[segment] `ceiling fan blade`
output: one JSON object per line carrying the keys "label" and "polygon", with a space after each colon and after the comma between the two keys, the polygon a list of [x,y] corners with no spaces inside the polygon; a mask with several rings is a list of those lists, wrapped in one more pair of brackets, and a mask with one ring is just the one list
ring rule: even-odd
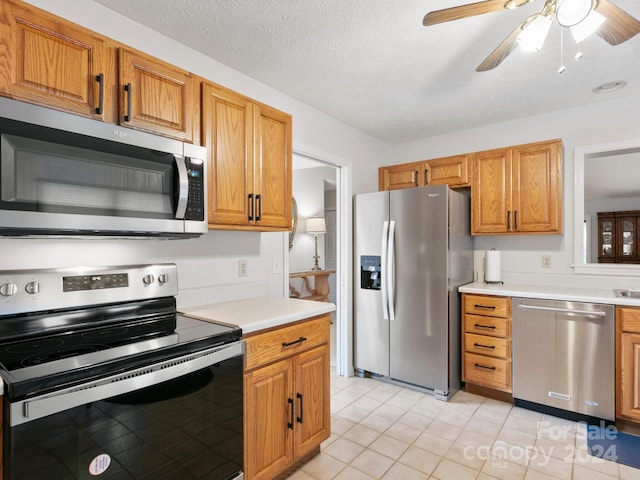
{"label": "ceiling fan blade", "polygon": [[622,43],[631,38],[640,32],[640,21],[635,18],[607,0],[599,0],[596,11],[606,17],[606,20],[597,31],[598,35],[610,44],[615,46]]}
{"label": "ceiling fan blade", "polygon": [[476,69],[477,72],[487,71],[495,68],[517,47],[517,38],[525,26],[540,14],[534,14],[526,19],[501,43],[495,49]]}
{"label": "ceiling fan blade", "polygon": [[423,20],[423,25],[428,26],[436,24],[497,11],[504,10],[505,8],[505,0],[487,0],[469,4],[430,12],[426,14]]}

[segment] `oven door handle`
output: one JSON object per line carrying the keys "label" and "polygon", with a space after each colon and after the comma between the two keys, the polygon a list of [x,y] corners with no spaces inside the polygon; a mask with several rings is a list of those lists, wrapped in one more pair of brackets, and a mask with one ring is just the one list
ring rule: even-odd
{"label": "oven door handle", "polygon": [[127,393],[170,380],[202,369],[231,358],[244,355],[245,349],[244,340],[220,346],[149,365],[55,392],[33,399],[24,400],[11,404],[10,411],[10,425],[15,426],[82,405]]}

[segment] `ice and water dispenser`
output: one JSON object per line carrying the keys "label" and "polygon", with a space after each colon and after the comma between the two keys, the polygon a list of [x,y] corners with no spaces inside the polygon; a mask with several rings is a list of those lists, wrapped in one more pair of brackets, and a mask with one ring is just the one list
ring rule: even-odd
{"label": "ice and water dispenser", "polygon": [[360,257],[360,265],[361,287],[363,289],[381,290],[381,256],[366,256],[364,255]]}

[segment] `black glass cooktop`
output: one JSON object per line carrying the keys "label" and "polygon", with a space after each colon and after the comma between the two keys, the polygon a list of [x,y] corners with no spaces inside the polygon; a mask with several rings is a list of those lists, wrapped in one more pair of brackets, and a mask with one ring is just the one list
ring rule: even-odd
{"label": "black glass cooktop", "polygon": [[241,330],[236,327],[202,321],[175,313],[175,299],[168,298],[141,302],[94,307],[78,310],[39,313],[0,319],[0,372],[7,386],[7,393],[10,398],[23,397],[109,374],[162,359],[166,359],[218,345],[240,340]]}

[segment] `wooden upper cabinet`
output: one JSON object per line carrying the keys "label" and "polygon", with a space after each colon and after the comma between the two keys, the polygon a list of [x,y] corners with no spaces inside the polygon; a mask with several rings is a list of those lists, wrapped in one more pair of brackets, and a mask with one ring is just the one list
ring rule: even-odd
{"label": "wooden upper cabinet", "polygon": [[562,168],[562,145],[559,140],[525,145],[513,148],[512,159],[513,225],[513,232],[542,233],[562,233],[562,186],[563,181]]}
{"label": "wooden upper cabinet", "polygon": [[116,101],[115,97],[116,67],[115,48],[99,36],[85,29],[28,5],[10,0],[3,0],[0,7],[0,94],[16,99],[39,104],[105,121],[116,121]]}
{"label": "wooden upper cabinet", "polygon": [[208,149],[209,225],[232,225],[244,226],[249,224],[250,205],[248,199],[253,190],[253,103],[250,99],[228,89],[204,82],[202,94],[203,143]]}
{"label": "wooden upper cabinet", "polygon": [[290,230],[292,217],[292,119],[290,115],[258,102],[254,102],[254,130],[255,134],[254,161],[254,194],[256,198],[255,224],[261,227],[268,227],[276,229]]}
{"label": "wooden upper cabinet", "polygon": [[414,162],[405,164],[388,166],[379,168],[379,191],[402,189],[423,186],[424,184],[420,174],[422,170],[422,166],[421,162]]}
{"label": "wooden upper cabinet", "polygon": [[442,158],[429,160],[422,162],[422,168],[424,185],[432,186],[445,184],[454,187],[464,187],[470,185],[470,171],[474,154],[465,154]]}
{"label": "wooden upper cabinet", "polygon": [[562,233],[562,144],[560,139],[546,142],[542,142],[476,153],[474,160],[472,192],[472,234],[479,235],[529,233]]}
{"label": "wooden upper cabinet", "polygon": [[504,233],[511,230],[511,149],[497,149],[476,153],[474,160],[472,190],[472,234],[479,234]]}
{"label": "wooden upper cabinet", "polygon": [[149,56],[123,48],[119,48],[119,85],[120,111],[119,120],[120,124],[193,143],[199,112],[199,99],[196,81],[190,73]]}
{"label": "wooden upper cabinet", "polygon": [[203,142],[208,149],[209,161],[209,228],[225,228],[252,229],[268,231],[287,230],[291,229],[292,179],[292,121],[290,115],[254,101],[249,98],[218,85],[204,83],[202,92]]}

